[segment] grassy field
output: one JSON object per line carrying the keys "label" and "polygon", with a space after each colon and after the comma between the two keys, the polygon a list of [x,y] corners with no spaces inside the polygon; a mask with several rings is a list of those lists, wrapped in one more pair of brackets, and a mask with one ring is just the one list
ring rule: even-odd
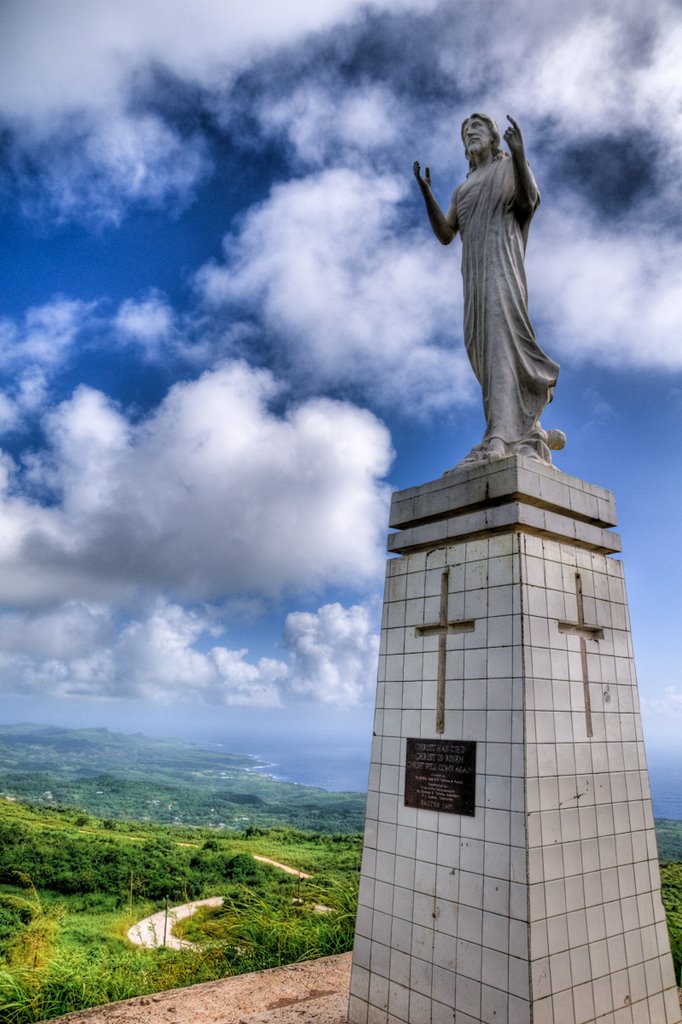
{"label": "grassy field", "polygon": [[[266,829],[251,827],[241,832],[105,820],[66,808],[34,808],[0,799],[0,1021],[4,1024],[30,1024],[89,1006],[344,951],[352,947],[361,847],[361,835],[315,833],[288,828]],[[224,897],[222,908],[202,911],[178,926],[177,932],[201,948],[179,951],[134,947],[125,936],[131,925],[163,907],[166,896],[172,905],[210,896]],[[663,892],[677,975],[682,967],[682,863],[670,862],[662,866]],[[668,859],[680,848],[682,822],[665,822],[660,830]],[[305,880],[253,859],[255,853],[310,874]],[[320,905],[333,911],[321,914]]]}
{"label": "grassy field", "polygon": [[[300,832],[294,829],[249,829],[241,833],[103,820],[62,808],[34,808],[0,800],[0,1020],[5,1024],[27,1024],[98,1004],[347,950],[352,944],[361,842],[359,835]],[[125,936],[132,924],[164,906],[166,895],[172,904],[217,895],[225,898],[225,907],[217,922],[208,922],[201,949],[176,951],[134,947]],[[304,880],[252,859],[255,853],[311,874]],[[332,914],[316,913],[315,904],[330,906]]]}

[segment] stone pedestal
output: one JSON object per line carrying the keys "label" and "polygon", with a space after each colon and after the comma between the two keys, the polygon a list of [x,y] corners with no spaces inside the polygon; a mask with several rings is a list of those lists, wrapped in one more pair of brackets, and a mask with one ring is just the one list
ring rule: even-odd
{"label": "stone pedestal", "polygon": [[349,1024],[675,1024],[680,1014],[659,887],[657,853],[621,562],[611,556],[620,549],[612,494],[533,461],[512,457],[393,495],[388,561],[365,838],[349,1010]]}

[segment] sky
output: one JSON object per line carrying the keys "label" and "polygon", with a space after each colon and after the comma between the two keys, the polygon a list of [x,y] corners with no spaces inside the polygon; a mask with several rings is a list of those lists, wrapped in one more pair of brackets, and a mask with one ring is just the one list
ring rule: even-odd
{"label": "sky", "polygon": [[445,250],[433,239],[412,173],[415,158],[428,167],[442,205],[466,172],[459,125],[474,110],[518,120],[542,198],[526,252],[531,316],[542,349],[561,364],[560,382],[542,423],[566,431],[568,446],[554,457],[557,468],[616,492],[646,734],[652,748],[676,747],[682,724],[681,547],[682,263],[682,7],[672,0],[555,3],[520,0],[292,0],[286,5],[258,0],[0,0],[0,720],[88,724],[185,736],[263,734],[370,739],[390,491],[434,479],[461,459],[484,433],[480,393],[463,350],[459,241]]}

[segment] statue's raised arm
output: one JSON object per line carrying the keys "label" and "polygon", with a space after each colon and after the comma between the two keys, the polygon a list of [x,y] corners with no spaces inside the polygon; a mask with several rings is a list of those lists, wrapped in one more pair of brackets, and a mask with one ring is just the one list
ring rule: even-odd
{"label": "statue's raised arm", "polygon": [[552,397],[560,368],[539,348],[529,319],[524,259],[529,224],[541,198],[527,159],[521,127],[509,116],[504,138],[512,157],[502,150],[500,131],[495,121],[486,114],[474,113],[462,124],[461,135],[470,170],[465,181],[455,189],[447,214],[443,213],[432,192],[429,171],[422,178],[418,161],[414,165],[414,173],[422,193],[433,232],[444,245],[450,243],[458,231],[462,240],[462,270],[464,293],[464,341],[471,364],[482,389],[486,426],[484,438],[455,469],[516,454],[551,463],[550,448],[561,448],[565,439],[560,431],[545,432],[538,419]]}
{"label": "statue's raised arm", "polygon": [[415,161],[413,167],[414,174],[423,196],[431,225],[435,235],[442,244],[447,245],[453,240],[457,231],[456,215],[452,207],[445,216],[431,190],[430,168],[426,167],[424,178],[421,177],[419,161]]}
{"label": "statue's raised arm", "polygon": [[517,214],[522,218],[531,217],[540,202],[539,193],[525,155],[525,149],[523,137],[520,127],[514,119],[507,115],[507,119],[510,123],[504,134],[504,139],[510,151],[514,170],[516,202]]}

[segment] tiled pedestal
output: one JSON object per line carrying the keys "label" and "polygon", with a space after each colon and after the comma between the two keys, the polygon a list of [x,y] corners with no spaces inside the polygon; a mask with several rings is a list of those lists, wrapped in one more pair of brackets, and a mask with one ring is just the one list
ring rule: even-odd
{"label": "tiled pedestal", "polygon": [[[659,887],[658,864],[622,568],[612,556],[619,548],[611,493],[536,463],[515,457],[394,494],[388,562],[364,851],[349,1010],[351,1024],[678,1024],[680,1014]],[[475,742],[474,815],[405,805],[407,739]]]}

